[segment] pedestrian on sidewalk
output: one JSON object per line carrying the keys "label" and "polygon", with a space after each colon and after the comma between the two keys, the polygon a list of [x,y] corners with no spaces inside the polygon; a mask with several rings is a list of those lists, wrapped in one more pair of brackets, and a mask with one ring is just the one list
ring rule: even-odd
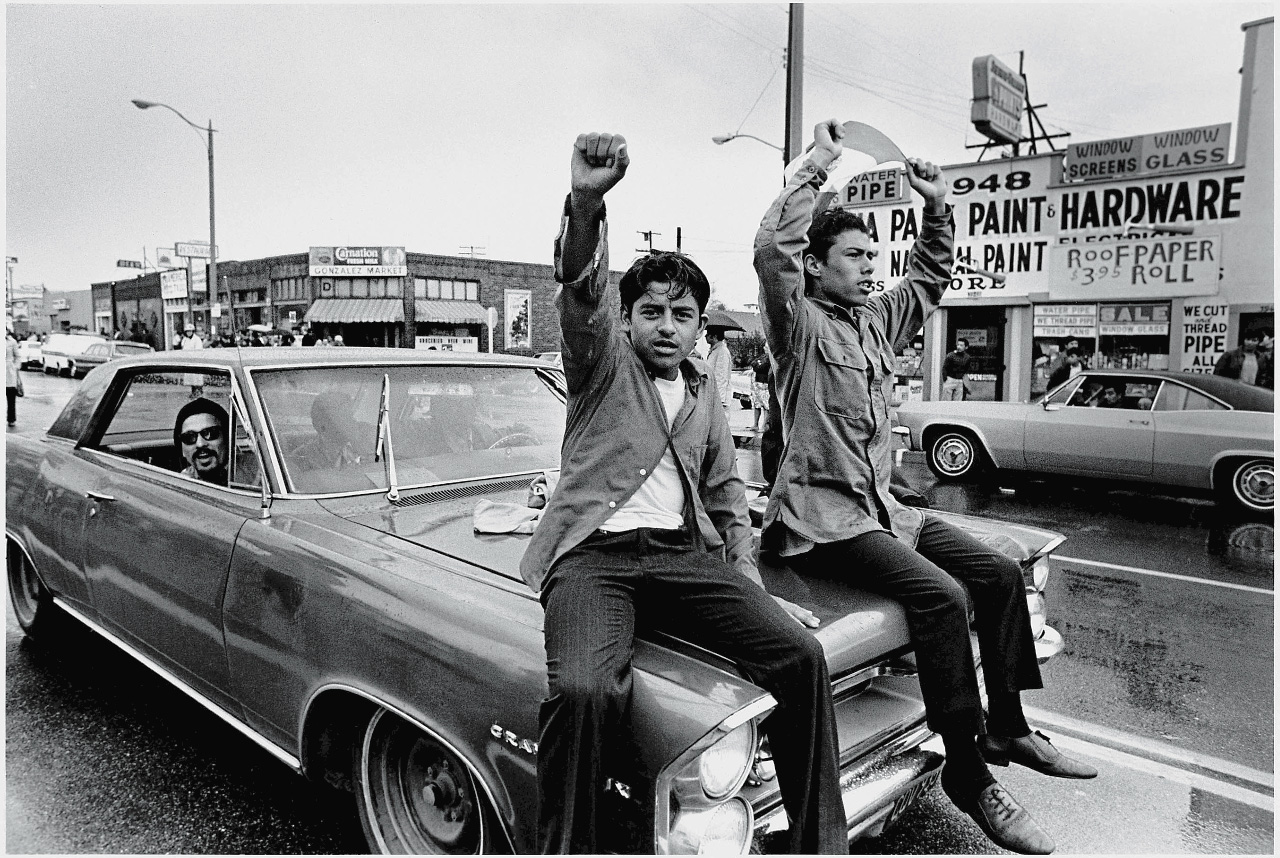
{"label": "pedestrian on sidewalk", "polygon": [[969,341],[961,336],[957,340],[955,350],[947,354],[944,358],[942,366],[943,378],[942,393],[941,400],[946,401],[961,401],[965,399],[965,377],[970,361],[970,356],[967,351],[969,346]]}
{"label": "pedestrian on sidewalk", "polygon": [[23,395],[23,386],[19,371],[18,343],[11,328],[6,328],[5,355],[6,389],[7,426],[11,428],[16,425],[16,398]]}

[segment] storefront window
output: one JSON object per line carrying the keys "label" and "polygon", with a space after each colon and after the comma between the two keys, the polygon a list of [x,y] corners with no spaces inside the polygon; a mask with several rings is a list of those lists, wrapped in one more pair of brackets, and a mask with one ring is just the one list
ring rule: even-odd
{"label": "storefront window", "polygon": [[368,278],[353,278],[351,281],[351,297],[364,298],[369,297],[369,282]]}
{"label": "storefront window", "polygon": [[1170,304],[1166,302],[1150,303],[1102,304],[1099,308],[1099,348],[1090,368],[1148,369],[1163,370],[1169,367]]}
{"label": "storefront window", "polygon": [[386,297],[402,297],[403,278],[387,278],[386,283]]}

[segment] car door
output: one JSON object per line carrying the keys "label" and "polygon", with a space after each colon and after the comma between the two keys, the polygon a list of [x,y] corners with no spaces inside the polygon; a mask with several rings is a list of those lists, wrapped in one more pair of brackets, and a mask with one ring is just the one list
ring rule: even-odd
{"label": "car door", "polygon": [[[1140,478],[1151,476],[1155,434],[1150,408],[1150,396],[1144,404],[1142,393],[1159,386],[1136,377],[1082,373],[1080,381],[1066,398],[1057,396],[1038,409],[1031,409],[1026,420],[1024,442],[1027,468],[1035,470],[1107,477]],[[1120,402],[1110,408],[1102,403],[1101,394],[1108,387],[1121,390]]]}
{"label": "car door", "polygon": [[[188,380],[192,372],[138,370],[118,373],[119,387],[113,389],[116,411],[105,418],[95,440],[81,452],[97,465],[95,485],[91,489],[84,538],[85,568],[99,616],[104,623],[202,693],[232,711],[238,711],[230,696],[222,614],[229,562],[238,530],[261,506],[257,489],[220,486],[180,474],[181,455],[174,447],[174,421],[180,408],[193,398]],[[234,413],[229,373],[224,370],[203,372],[203,396]]]}

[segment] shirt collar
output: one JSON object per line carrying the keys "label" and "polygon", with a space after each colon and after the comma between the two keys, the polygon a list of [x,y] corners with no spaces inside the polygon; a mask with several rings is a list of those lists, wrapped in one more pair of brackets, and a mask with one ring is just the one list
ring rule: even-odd
{"label": "shirt collar", "polygon": [[822,310],[827,315],[832,318],[841,319],[848,322],[856,327],[858,323],[858,315],[856,310],[850,309],[826,300],[814,298],[809,299]]}

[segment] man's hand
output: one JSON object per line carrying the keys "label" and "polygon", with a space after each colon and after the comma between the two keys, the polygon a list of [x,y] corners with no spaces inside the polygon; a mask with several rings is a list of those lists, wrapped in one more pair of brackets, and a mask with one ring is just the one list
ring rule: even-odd
{"label": "man's hand", "polygon": [[825,170],[842,154],[843,148],[841,141],[845,134],[842,121],[832,118],[816,125],[814,131],[814,146],[810,154],[810,159],[821,169]]}
{"label": "man's hand", "polygon": [[907,178],[911,187],[925,199],[925,211],[935,214],[945,213],[945,198],[949,190],[949,184],[940,167],[918,158],[908,158],[905,162]]}
{"label": "man's hand", "polygon": [[625,138],[621,135],[595,132],[579,134],[574,146],[571,164],[571,193],[574,206],[585,211],[598,208],[606,193],[620,181],[625,174],[629,164]]}
{"label": "man's hand", "polygon": [[810,611],[800,606],[790,602],[778,596],[773,597],[782,608],[795,620],[804,627],[815,628],[819,626],[820,622],[819,618]]}

